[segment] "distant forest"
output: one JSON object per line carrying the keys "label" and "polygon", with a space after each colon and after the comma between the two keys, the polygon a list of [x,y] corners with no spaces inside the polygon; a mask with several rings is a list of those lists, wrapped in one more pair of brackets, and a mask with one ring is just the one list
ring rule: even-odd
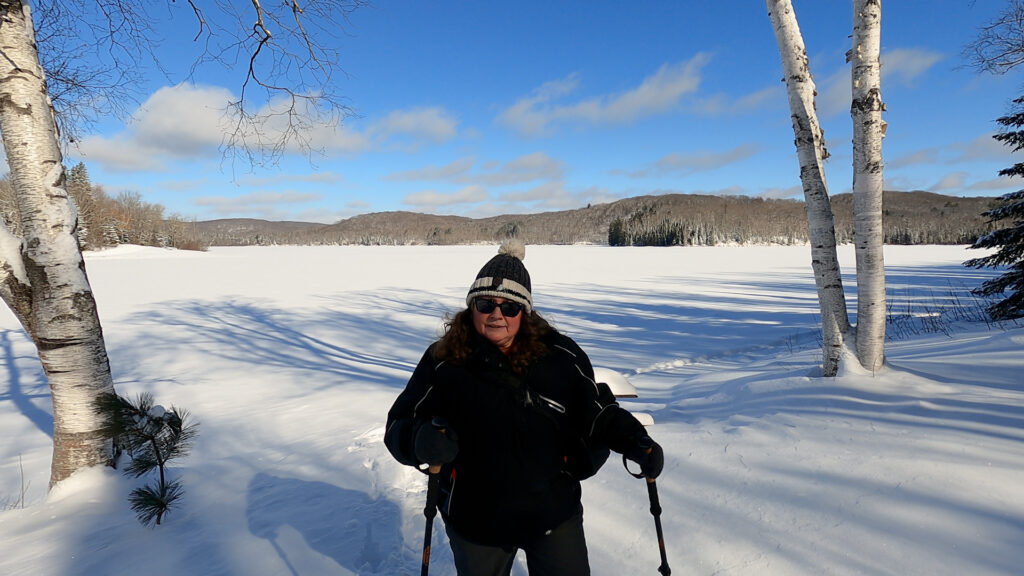
{"label": "distant forest", "polygon": [[[669,194],[635,197],[578,209],[534,214],[504,215],[478,219],[404,212],[386,212],[361,215],[328,225],[297,222],[273,222],[249,219],[225,219],[193,223],[195,232],[202,244],[227,246],[287,244],[310,245],[446,245],[496,242],[515,237],[528,244],[573,244],[580,243],[639,246],[746,244],[801,244],[809,241],[803,201],[775,200],[751,197]],[[997,198],[962,198],[919,192],[885,192],[884,201],[885,242],[891,244],[967,244],[995,227],[981,214],[997,203]],[[832,198],[838,242],[847,243],[853,239],[852,195],[842,193]]]}
{"label": "distant forest", "polygon": [[[163,206],[144,202],[138,193],[106,194],[102,186],[92,184],[85,168],[81,163],[68,171],[67,185],[79,215],[79,242],[85,250],[126,243],[196,249],[212,246],[269,245],[445,245],[499,242],[514,237],[528,244],[604,244],[616,246],[654,246],[744,244],[802,244],[809,241],[804,203],[798,200],[774,200],[754,197],[675,194],[636,197],[564,211],[472,218],[404,212],[386,212],[361,215],[330,224],[239,219],[191,221],[165,216]],[[981,215],[999,202],[993,197],[960,198],[918,191],[885,193],[883,218],[886,244],[966,244],[997,227]],[[832,196],[838,242],[849,243],[853,239],[852,194]],[[17,232],[16,208],[10,181],[0,177],[0,214],[10,230]]]}
{"label": "distant forest", "polygon": [[[176,216],[166,216],[162,205],[145,202],[138,192],[121,192],[113,196],[107,194],[103,187],[92,183],[84,164],[80,163],[66,172],[66,187],[78,217],[77,238],[81,249],[99,249],[120,244],[133,244],[198,250],[206,246],[197,239],[193,223]],[[19,211],[10,179],[8,174],[0,178],[0,216],[8,230],[21,237]]]}

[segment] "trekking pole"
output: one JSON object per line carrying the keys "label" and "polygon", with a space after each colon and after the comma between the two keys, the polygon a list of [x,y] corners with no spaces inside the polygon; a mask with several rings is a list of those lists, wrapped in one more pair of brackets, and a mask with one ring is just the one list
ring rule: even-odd
{"label": "trekking pole", "polygon": [[[663,576],[670,576],[671,570],[668,564],[661,520],[662,507],[661,509],[655,478],[645,476],[641,471],[640,475],[630,472],[627,465],[627,472],[637,478],[644,478],[646,481],[650,504],[650,511],[654,518],[657,538],[660,552],[661,564],[657,571]],[[653,449],[649,438],[643,438],[640,447],[646,454],[650,454]],[[623,464],[626,465],[626,459],[623,455]]]}
{"label": "trekking pole", "polygon": [[[433,522],[437,512],[437,505],[441,465],[429,465],[428,470],[428,484],[426,502],[424,513],[426,520],[422,558],[421,576],[428,576],[431,542],[432,536]],[[443,433],[448,423],[441,417],[434,417],[430,424]]]}
{"label": "trekking pole", "polygon": [[654,518],[661,559],[661,564],[657,571],[664,576],[669,576],[671,572],[667,559],[661,519],[661,514],[662,510],[660,505],[655,478],[645,477],[647,485],[650,502],[650,510]]}

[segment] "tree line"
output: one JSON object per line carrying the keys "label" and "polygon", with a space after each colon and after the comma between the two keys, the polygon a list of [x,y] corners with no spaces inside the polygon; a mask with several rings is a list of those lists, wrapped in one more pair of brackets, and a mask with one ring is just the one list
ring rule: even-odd
{"label": "tree line", "polygon": [[[606,244],[614,246],[650,246],[746,244],[804,244],[809,243],[804,201],[735,196],[667,194],[654,196],[641,196],[572,210],[475,218],[402,212],[384,212],[360,215],[331,224],[280,222],[250,219],[227,219],[195,222],[195,231],[200,242],[209,245],[261,245],[282,244],[305,245],[449,245],[496,242],[515,237],[528,244]],[[887,244],[967,244],[995,228],[982,213],[992,208],[995,198],[959,198],[924,192],[889,192],[884,193],[883,227]],[[833,197],[837,240],[845,244],[853,241],[853,211],[851,194],[841,194]]]}
{"label": "tree line", "polygon": [[[76,235],[81,249],[100,249],[121,244],[130,244],[198,250],[206,248],[195,232],[194,223],[173,215],[167,216],[162,205],[145,201],[140,193],[135,191],[123,191],[111,197],[101,185],[94,185],[91,181],[87,169],[83,163],[79,163],[66,172],[67,190],[78,216]],[[22,233],[14,191],[8,174],[0,180],[0,214],[9,230],[20,237]]]}
{"label": "tree line", "polygon": [[[683,203],[685,208],[681,211],[678,206],[663,206],[653,202],[641,205],[627,216],[614,218],[608,225],[608,244],[614,246],[650,246],[744,244],[803,244],[809,241],[803,201],[732,198],[693,200]],[[968,244],[992,230],[996,224],[986,219],[983,213],[995,204],[994,198],[958,198],[923,192],[887,192],[883,193],[885,207],[882,212],[884,243],[889,244]],[[852,194],[841,194],[832,198],[837,243],[852,243],[854,236]]]}
{"label": "tree line", "polygon": [[[202,250],[209,246],[268,245],[450,245],[500,241],[514,236],[530,244],[607,244],[611,246],[709,246],[731,244],[805,244],[809,241],[803,201],[752,197],[675,194],[635,197],[573,210],[474,218],[401,212],[386,212],[360,215],[331,224],[250,219],[188,220],[175,215],[166,215],[162,205],[145,201],[140,193],[130,190],[108,195],[103,186],[91,182],[86,166],[80,162],[67,172],[67,187],[80,219],[76,235],[82,249],[98,249],[127,244]],[[997,228],[984,215],[997,201],[992,198],[959,198],[924,192],[885,192],[883,223],[886,244],[969,244]],[[838,242],[849,243],[853,240],[852,195],[840,194],[832,198]],[[0,178],[0,214],[10,230],[20,235],[19,220],[9,177]]]}

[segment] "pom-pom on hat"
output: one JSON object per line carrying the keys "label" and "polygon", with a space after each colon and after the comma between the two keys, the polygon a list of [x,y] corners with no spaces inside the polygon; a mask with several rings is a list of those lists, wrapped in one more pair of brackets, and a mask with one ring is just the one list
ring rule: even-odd
{"label": "pom-pom on hat", "polygon": [[517,302],[523,306],[528,315],[532,310],[531,280],[528,272],[523,263],[525,256],[525,247],[519,240],[508,240],[500,246],[498,254],[492,258],[481,268],[469,290],[466,301],[468,307],[476,297],[497,297]]}

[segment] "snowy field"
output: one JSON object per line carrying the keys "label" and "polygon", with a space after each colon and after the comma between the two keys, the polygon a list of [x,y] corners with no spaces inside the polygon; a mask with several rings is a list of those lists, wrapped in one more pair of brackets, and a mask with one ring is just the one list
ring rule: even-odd
{"label": "snowy field", "polygon": [[[676,575],[1016,575],[1024,562],[1024,329],[968,321],[955,313],[974,304],[967,292],[993,273],[960,266],[978,253],[959,247],[887,247],[886,260],[896,339],[887,343],[888,365],[875,375],[846,367],[836,379],[820,378],[816,303],[808,247],[635,248],[528,246],[526,257],[538,310],[588,351],[594,364],[626,374],[641,396],[623,404],[653,416],[652,436],[666,448],[666,469],[658,481],[669,562]],[[0,575],[418,575],[426,477],[393,461],[381,442],[386,413],[428,343],[439,333],[442,315],[461,306],[470,281],[497,247],[289,247],[215,248],[203,254],[126,246],[86,256],[119,393],[152,392],[159,403],[187,408],[201,424],[195,447],[171,472],[184,480],[186,496],[157,529],[139,525],[125,498],[141,482],[102,467],[79,473],[47,495],[52,426],[49,393],[33,348],[8,310],[0,311]],[[594,575],[655,575],[660,561],[644,483],[627,475],[614,455],[598,475],[584,483],[585,523]],[[430,574],[453,575],[451,555],[438,519]],[[852,247],[842,247],[843,270],[854,270]],[[846,277],[853,310],[854,280]]]}

